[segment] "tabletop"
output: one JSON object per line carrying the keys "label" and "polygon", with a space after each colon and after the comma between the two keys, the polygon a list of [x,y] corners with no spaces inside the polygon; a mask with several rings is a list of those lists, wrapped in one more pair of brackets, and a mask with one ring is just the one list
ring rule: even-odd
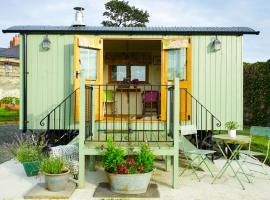
{"label": "tabletop", "polygon": [[220,134],[218,135],[214,135],[212,136],[214,140],[218,140],[226,143],[235,144],[246,144],[250,143],[250,136],[240,135],[235,136],[237,137],[231,137],[227,134]]}

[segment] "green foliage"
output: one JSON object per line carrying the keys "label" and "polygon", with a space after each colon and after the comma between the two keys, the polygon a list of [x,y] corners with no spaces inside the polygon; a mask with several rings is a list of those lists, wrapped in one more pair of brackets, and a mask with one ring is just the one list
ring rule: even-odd
{"label": "green foliage", "polygon": [[22,163],[35,161],[39,160],[42,152],[43,148],[42,146],[36,146],[33,144],[28,143],[24,143],[16,149],[14,149],[14,152],[16,155],[17,160]]}
{"label": "green foliage", "polygon": [[49,174],[59,174],[67,172],[66,162],[61,158],[47,157],[43,159],[40,164],[40,171]]}
{"label": "green foliage", "polygon": [[19,105],[19,98],[15,97],[5,97],[1,99],[0,102],[0,103],[5,104],[11,104],[16,103],[14,104]]}
{"label": "green foliage", "polygon": [[116,171],[118,167],[118,165],[123,163],[124,161],[124,157],[126,156],[126,152],[120,147],[115,146],[115,145],[112,141],[108,141],[107,145],[108,145],[106,150],[103,156],[103,161],[102,159],[103,166],[107,172],[111,173]]}
{"label": "green foliage", "polygon": [[137,161],[139,166],[144,166],[144,169],[142,169],[142,173],[146,173],[151,171],[153,170],[153,166],[155,158],[154,154],[153,153],[150,149],[148,145],[146,144],[142,144],[141,149],[137,156]]}
{"label": "green foliage", "polygon": [[244,113],[244,124],[246,125],[269,126],[270,124],[270,66],[270,59],[266,62],[259,62],[251,64],[247,63],[244,63]]}
{"label": "green foliage", "polygon": [[141,10],[133,6],[130,6],[128,1],[116,0],[109,0],[105,5],[105,7],[106,11],[102,15],[109,19],[101,22],[103,26],[118,27],[122,26],[125,27],[144,27],[147,25],[145,24],[149,22],[149,14],[146,10]]}
{"label": "green foliage", "polygon": [[127,153],[120,147],[116,147],[114,143],[110,141],[109,140],[107,149],[105,150],[102,163],[103,163],[103,166],[107,172],[111,173],[120,174],[130,174],[141,173],[145,173],[149,172],[153,170],[153,165],[155,157],[153,153],[147,144],[142,144],[141,147],[140,151],[134,155],[127,155]]}
{"label": "green foliage", "polygon": [[0,108],[0,122],[7,121],[18,121],[19,119],[19,112],[5,109],[6,108]]}
{"label": "green foliage", "polygon": [[225,128],[228,130],[236,130],[239,126],[239,124],[237,122],[233,121],[229,121],[225,123]]}
{"label": "green foliage", "polygon": [[41,158],[43,150],[46,145],[46,141],[44,136],[43,134],[29,133],[31,134],[25,133],[19,133],[21,134],[17,134],[13,137],[11,139],[12,142],[6,142],[2,145],[2,149],[3,153],[7,153],[10,157],[15,157],[18,161],[22,163],[27,162],[39,160]]}

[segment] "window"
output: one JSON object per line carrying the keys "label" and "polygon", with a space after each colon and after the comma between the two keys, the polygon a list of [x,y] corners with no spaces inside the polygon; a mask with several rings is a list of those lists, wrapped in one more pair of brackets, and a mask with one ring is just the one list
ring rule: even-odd
{"label": "window", "polygon": [[186,48],[182,48],[178,49],[174,49],[168,50],[168,80],[172,80],[176,77],[177,77],[181,80],[186,80]]}
{"label": "window", "polygon": [[111,66],[111,81],[123,81],[124,78],[127,78],[127,66],[123,65],[114,65],[116,66]]}
{"label": "window", "polygon": [[130,67],[130,74],[131,80],[137,79],[141,82],[146,82],[146,66],[134,66],[136,65]]}
{"label": "window", "polygon": [[96,80],[97,78],[97,50],[90,49],[84,48],[80,48],[80,59],[81,71],[84,77],[89,80]]}
{"label": "window", "polygon": [[129,66],[123,65],[113,65],[109,66],[109,82],[120,82],[124,80],[126,78],[130,79],[131,81],[135,79],[137,79],[141,82],[147,82],[147,74],[148,67],[145,65],[127,65]]}

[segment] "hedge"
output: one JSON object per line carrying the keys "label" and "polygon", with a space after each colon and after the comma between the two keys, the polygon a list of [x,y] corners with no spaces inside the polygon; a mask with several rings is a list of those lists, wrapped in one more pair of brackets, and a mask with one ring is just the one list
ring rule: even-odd
{"label": "hedge", "polygon": [[243,96],[244,103],[244,111],[243,115],[244,125],[270,126],[270,59],[266,62],[259,62],[251,64],[249,63],[244,63],[244,81],[243,85],[244,89],[244,98]]}
{"label": "hedge", "polygon": [[15,97],[5,97],[1,99],[0,102],[0,103],[5,104],[11,104],[15,102],[15,104],[19,105],[19,98]]}

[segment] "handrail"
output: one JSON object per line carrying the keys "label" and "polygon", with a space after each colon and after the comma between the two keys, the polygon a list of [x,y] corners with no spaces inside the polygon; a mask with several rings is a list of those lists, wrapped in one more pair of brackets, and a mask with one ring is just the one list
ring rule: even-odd
{"label": "handrail", "polygon": [[79,90],[79,88],[76,89],[63,100],[61,101],[63,102],[61,102],[52,110],[40,121],[40,125],[42,126],[46,125],[45,124],[44,120],[58,108],[62,106],[60,105],[63,105],[67,100],[67,99],[71,98],[73,94]]}
{"label": "handrail", "polygon": [[211,115],[212,115],[213,118],[217,120],[217,122],[216,126],[219,127],[221,126],[221,121],[209,110],[201,103],[189,92],[188,92],[186,88],[181,88],[181,90],[185,90],[187,94],[189,94],[192,98],[192,100],[193,98],[196,102],[197,103],[201,106]]}

